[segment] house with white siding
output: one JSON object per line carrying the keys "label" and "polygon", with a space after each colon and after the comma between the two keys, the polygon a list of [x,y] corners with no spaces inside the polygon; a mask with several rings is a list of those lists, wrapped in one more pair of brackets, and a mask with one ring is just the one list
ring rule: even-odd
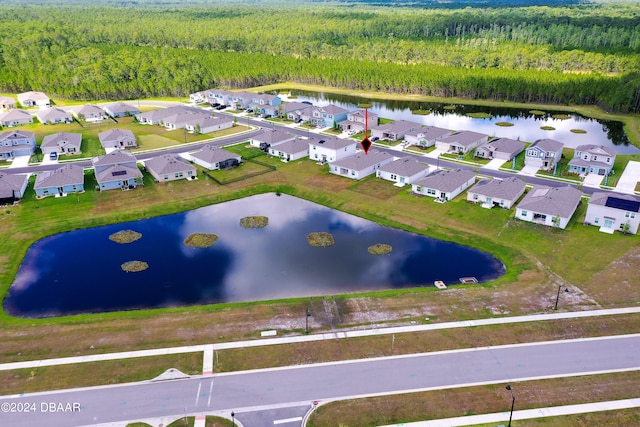
{"label": "house with white siding", "polygon": [[279,127],[272,128],[274,129],[268,128],[264,129],[259,133],[251,137],[249,140],[250,145],[261,149],[266,152],[270,146],[293,140],[297,137],[296,136]]}
{"label": "house with white siding", "polygon": [[16,102],[13,98],[5,96],[0,96],[0,109],[10,109],[15,108],[16,104]]}
{"label": "house with white siding", "polygon": [[50,100],[48,96],[42,92],[33,91],[17,94],[17,98],[21,105],[26,108],[33,107],[47,108],[50,107]]}
{"label": "house with white siding", "polygon": [[611,234],[615,231],[619,231],[633,234],[637,234],[640,223],[640,197],[624,194],[608,192],[596,192],[591,197],[588,203],[585,219],[585,224],[599,227],[601,231]]}
{"label": "house with white siding", "polygon": [[155,110],[135,115],[136,119],[140,124],[157,125],[165,126],[166,128],[170,130],[183,128],[186,123],[199,117],[207,117],[212,116],[210,112],[201,108],[184,106],[180,105],[181,106],[174,106],[162,109]]}
{"label": "house with white siding", "polygon": [[287,103],[282,105],[283,113],[287,119],[293,121],[297,123],[305,123],[311,120],[313,112],[313,106],[308,104],[295,102],[293,103]]}
{"label": "house with white siding", "polygon": [[36,116],[41,123],[46,125],[55,124],[65,124],[73,122],[73,118],[71,114],[66,111],[56,107],[51,107],[51,108],[39,110],[39,111],[35,113]]}
{"label": "house with white siding", "polygon": [[507,138],[494,138],[476,148],[475,157],[487,159],[500,159],[506,161],[512,160],[516,156],[524,150],[525,146],[523,142]]}
{"label": "house with white siding", "polygon": [[114,128],[106,131],[100,132],[98,135],[99,140],[105,151],[109,151],[116,149],[136,148],[137,146],[136,138],[132,131],[130,130]]}
{"label": "house with white siding", "polygon": [[17,156],[24,156],[31,155],[35,152],[36,144],[35,133],[26,131],[16,130],[11,130],[0,133],[0,159],[10,160]]}
{"label": "house with white siding", "polygon": [[318,127],[332,127],[337,126],[337,123],[346,120],[349,111],[336,105],[331,104],[323,107],[312,107],[311,112],[311,117],[310,121]]}
{"label": "house with white siding", "polygon": [[73,110],[74,114],[78,120],[83,120],[89,122],[96,122],[101,121],[108,118],[106,111],[94,104],[87,104],[83,106],[78,107]]}
{"label": "house with white siding", "polygon": [[43,153],[48,155],[55,152],[58,155],[71,155],[81,153],[81,146],[82,134],[65,132],[58,133],[46,135],[41,142],[40,148]]}
{"label": "house with white siding", "polygon": [[119,103],[110,104],[104,107],[104,111],[110,116],[114,118],[136,116],[134,115],[140,114],[140,110],[136,107],[130,104],[122,102],[117,102]]}
{"label": "house with white siding", "polygon": [[355,155],[359,144],[360,143],[353,140],[346,140],[335,137],[322,135],[319,139],[309,139],[309,155],[310,159],[321,163],[331,163],[349,156]]}
{"label": "house with white siding", "polygon": [[535,185],[517,205],[515,217],[520,220],[531,222],[548,226],[552,226],[564,229],[575,212],[581,200],[583,193],[575,188],[570,186],[558,187],[551,187],[540,185]]}
{"label": "house with white siding", "polygon": [[189,159],[195,163],[206,169],[211,170],[223,169],[236,166],[241,163],[241,155],[207,144],[200,150],[189,154]]}
{"label": "house with white siding", "polygon": [[70,193],[84,192],[84,171],[82,167],[74,164],[66,164],[54,170],[41,172],[36,175],[36,180],[34,186],[35,191],[38,198],[50,196],[65,196]]}
{"label": "house with white siding", "polygon": [[436,139],[436,149],[441,150],[439,151],[450,153],[465,154],[471,151],[483,143],[487,141],[488,135],[476,132],[464,130],[466,131],[458,131],[453,133]]}
{"label": "house with white siding", "polygon": [[297,138],[269,146],[269,152],[272,156],[279,157],[284,162],[294,161],[308,156],[309,152],[309,139],[297,137]]}
{"label": "house with white siding", "polygon": [[29,174],[10,174],[0,170],[0,204],[4,205],[7,204],[11,204],[23,197],[27,187],[28,183]]}
{"label": "house with white siding", "polygon": [[345,157],[329,164],[331,173],[353,179],[358,180],[375,173],[381,167],[392,162],[395,158],[387,153],[376,150],[372,150],[367,154],[360,152],[351,156]]}
{"label": "house with white siding", "polygon": [[442,169],[438,169],[424,178],[418,180],[412,184],[412,192],[416,194],[423,195],[435,198],[439,202],[444,202],[453,199],[463,191],[475,183],[476,175],[474,172],[463,169],[454,169],[448,170]]}
{"label": "house with white siding", "polygon": [[227,116],[216,117],[210,116],[199,116],[185,123],[184,127],[188,132],[204,134],[205,133],[210,133],[225,129],[231,128],[234,123],[234,118]]}
{"label": "house with white siding", "polygon": [[347,114],[346,120],[341,121],[337,123],[339,128],[343,131],[354,131],[355,133],[364,132],[366,124],[370,127],[378,125],[378,117],[375,113],[368,112],[365,110],[356,110]]}
{"label": "house with white siding", "polygon": [[563,143],[550,139],[543,139],[536,141],[527,148],[525,154],[525,165],[537,167],[538,169],[549,170],[555,169],[562,156]]}
{"label": "house with white siding", "polygon": [[392,141],[396,141],[405,138],[406,133],[415,133],[423,126],[419,123],[402,120],[398,120],[393,122],[378,125],[371,127],[371,138],[376,138]]}
{"label": "house with white siding", "polygon": [[419,162],[412,158],[407,157],[405,158],[401,158],[380,167],[377,171],[377,177],[396,183],[401,186],[403,185],[410,184],[428,175],[431,168],[427,165]]}
{"label": "house with white siding", "polygon": [[121,150],[115,150],[105,155],[93,158],[92,162],[99,190],[103,191],[115,189],[120,189],[124,190],[131,189],[143,184],[143,175],[137,165],[137,160],[134,154],[130,152]]}
{"label": "house with white siding", "polygon": [[577,146],[574,152],[574,156],[569,162],[569,172],[576,173],[581,175],[594,174],[605,176],[611,173],[616,157],[617,152],[614,148],[597,145],[589,144]]}
{"label": "house with white siding", "polygon": [[144,161],[145,168],[155,179],[156,182],[160,183],[182,179],[192,180],[197,176],[196,167],[178,155],[176,154],[163,154]]}
{"label": "house with white siding", "polygon": [[482,179],[467,191],[467,200],[474,203],[480,204],[484,207],[488,208],[499,207],[506,209],[510,209],[525,192],[526,182],[520,178],[514,177],[510,177],[505,179]]}
{"label": "house with white siding", "polygon": [[425,147],[434,146],[437,139],[450,135],[452,131],[448,129],[441,128],[434,126],[423,126],[405,134],[405,141],[410,144]]}
{"label": "house with white siding", "polygon": [[33,119],[32,115],[28,112],[20,109],[11,109],[1,114],[0,115],[0,125],[3,127],[11,127],[33,123]]}

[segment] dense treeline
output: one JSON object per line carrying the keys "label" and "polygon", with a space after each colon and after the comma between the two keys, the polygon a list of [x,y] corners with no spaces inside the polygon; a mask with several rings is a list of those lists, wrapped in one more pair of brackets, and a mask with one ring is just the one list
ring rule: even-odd
{"label": "dense treeline", "polygon": [[181,95],[217,84],[234,87],[288,80],[358,88],[442,95],[562,103],[598,104],[606,108],[623,111],[640,110],[640,45],[639,4],[619,4],[553,8],[547,7],[454,10],[324,6],[301,7],[167,7],[107,7],[87,5],[0,7],[0,85],[6,90],[43,89],[55,95],[74,98],[102,98],[159,95]]}

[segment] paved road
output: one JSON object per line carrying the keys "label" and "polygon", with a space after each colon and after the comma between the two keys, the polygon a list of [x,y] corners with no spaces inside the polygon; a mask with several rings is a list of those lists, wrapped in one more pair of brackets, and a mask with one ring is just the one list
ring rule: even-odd
{"label": "paved road", "polygon": [[[291,367],[277,369],[249,371],[158,382],[147,382],[96,388],[17,396],[0,399],[0,408],[21,409],[26,402],[33,413],[0,413],[0,425],[18,427],[40,425],[67,427],[127,420],[225,410],[234,410],[242,421],[242,413],[250,413],[276,405],[281,407],[306,405],[315,400],[330,400],[359,396],[381,395],[429,389],[439,389],[479,383],[497,383],[537,377],[564,376],[611,370],[640,369],[640,334],[623,336],[470,349],[395,357]],[[46,412],[50,403],[68,405],[72,409],[75,402],[81,410],[73,412]]]}

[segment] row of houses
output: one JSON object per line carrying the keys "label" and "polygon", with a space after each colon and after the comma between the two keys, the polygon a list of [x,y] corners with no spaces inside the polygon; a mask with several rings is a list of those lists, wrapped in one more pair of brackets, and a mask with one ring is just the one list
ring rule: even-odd
{"label": "row of houses", "polygon": [[56,107],[50,107],[38,110],[34,113],[25,110],[13,108],[1,114],[0,115],[0,124],[4,127],[12,127],[34,123],[34,115],[40,123],[48,125],[69,123],[73,122],[74,117],[78,120],[89,122],[98,122],[106,119],[137,115],[141,112],[137,107],[123,102],[119,102],[102,107],[92,104],[88,104],[70,109],[69,111]]}
{"label": "row of houses", "polygon": [[[17,97],[19,104],[26,108],[36,107],[45,108],[50,107],[51,103],[50,98],[42,92],[34,91],[30,91],[17,94]],[[0,96],[0,109],[12,109],[17,107],[16,99],[6,96]]]}
{"label": "row of houses", "polygon": [[156,110],[143,113],[136,114],[136,119],[140,124],[147,125],[158,125],[163,126],[169,130],[184,129],[190,132],[199,133],[208,133],[232,127],[234,122],[234,118],[226,116],[214,117],[210,111],[201,108],[185,106],[175,106]]}

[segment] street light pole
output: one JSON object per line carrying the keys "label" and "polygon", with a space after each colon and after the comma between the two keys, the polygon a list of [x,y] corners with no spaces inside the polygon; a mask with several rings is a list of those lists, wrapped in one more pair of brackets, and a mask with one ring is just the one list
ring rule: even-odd
{"label": "street light pole", "polygon": [[309,334],[309,318],[311,315],[311,314],[308,307],[306,309],[306,314],[305,319],[306,321],[305,334]]}
{"label": "street light pole", "polygon": [[235,414],[232,410],[231,414],[232,420],[232,425],[235,427]]}
{"label": "street light pole", "polygon": [[[555,303],[554,310],[557,310],[558,308],[559,298],[562,285],[559,285],[558,288],[557,295]],[[568,288],[565,288],[565,292],[569,292]]]}
{"label": "street light pole", "polygon": [[512,402],[509,420],[508,425],[508,427],[511,427],[512,417],[514,409],[515,403],[515,398],[514,394],[510,385],[508,385],[507,384],[506,389],[510,391],[512,396]]}

